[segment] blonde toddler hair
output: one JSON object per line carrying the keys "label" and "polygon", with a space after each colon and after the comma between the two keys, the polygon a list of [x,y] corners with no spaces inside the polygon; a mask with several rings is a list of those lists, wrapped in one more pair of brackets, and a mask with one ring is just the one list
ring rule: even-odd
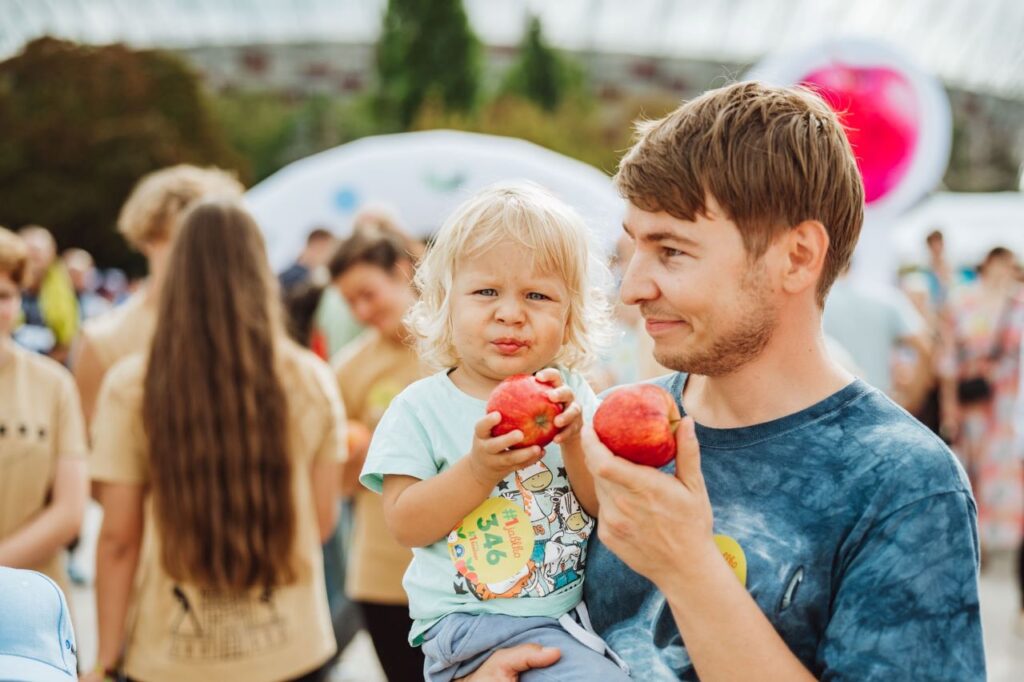
{"label": "blonde toddler hair", "polygon": [[526,182],[493,184],[463,203],[444,224],[417,269],[415,283],[421,297],[407,315],[407,324],[417,339],[418,350],[423,361],[439,369],[456,366],[460,360],[454,348],[451,303],[452,284],[459,261],[476,256],[503,242],[513,242],[532,253],[539,268],[563,276],[569,295],[566,341],[552,363],[574,370],[583,370],[595,360],[599,352],[608,342],[610,334],[610,307],[604,293],[609,276],[606,265],[590,251],[588,230],[577,212],[538,185]]}

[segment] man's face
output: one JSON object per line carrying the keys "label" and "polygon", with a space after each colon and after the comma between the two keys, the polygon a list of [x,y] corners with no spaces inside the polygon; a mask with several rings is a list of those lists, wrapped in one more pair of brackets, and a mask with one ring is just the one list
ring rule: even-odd
{"label": "man's face", "polygon": [[769,342],[778,323],[778,304],[764,258],[752,262],[746,251],[738,228],[723,216],[716,203],[708,201],[710,217],[698,216],[695,222],[680,220],[664,212],[651,213],[628,204],[624,226],[633,239],[636,249],[626,269],[621,291],[622,300],[627,304],[638,305],[648,331],[655,343],[654,356],[660,364],[673,369],[706,376],[728,375],[758,356]]}

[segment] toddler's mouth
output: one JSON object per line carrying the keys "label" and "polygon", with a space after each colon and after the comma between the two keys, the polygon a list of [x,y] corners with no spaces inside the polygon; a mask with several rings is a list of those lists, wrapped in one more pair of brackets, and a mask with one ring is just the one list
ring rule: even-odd
{"label": "toddler's mouth", "polygon": [[529,347],[529,343],[524,340],[508,337],[492,340],[492,345],[496,347],[499,352],[506,355],[513,355]]}

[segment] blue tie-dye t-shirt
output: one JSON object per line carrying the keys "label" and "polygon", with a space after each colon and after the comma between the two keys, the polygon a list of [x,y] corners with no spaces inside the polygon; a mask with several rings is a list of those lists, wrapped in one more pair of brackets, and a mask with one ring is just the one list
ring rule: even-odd
{"label": "blue tie-dye t-shirt", "polygon": [[[858,380],[816,405],[789,416],[748,428],[718,429],[697,426],[704,475],[713,510],[715,538],[740,576],[745,562],[746,588],[793,652],[820,680],[985,680],[985,671],[977,585],[978,549],[975,506],[963,470],[943,443],[884,395]],[[594,536],[588,560],[585,596],[596,631],[629,663],[634,678],[646,680],[698,679],[665,599],[653,584],[627,567]],[[674,394],[679,404],[686,375],[674,374],[654,381]]]}

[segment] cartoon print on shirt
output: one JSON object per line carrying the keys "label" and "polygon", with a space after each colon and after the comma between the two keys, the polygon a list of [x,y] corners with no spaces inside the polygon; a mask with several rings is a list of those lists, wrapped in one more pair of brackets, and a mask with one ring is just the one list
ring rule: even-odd
{"label": "cartoon print on shirt", "polygon": [[[520,505],[528,514],[538,543],[546,542],[552,532],[552,525],[558,520],[554,508],[554,495],[567,491],[569,488],[558,488],[550,490],[554,477],[551,471],[541,460],[540,461],[513,473],[515,490],[503,493],[502,496]],[[538,556],[535,546],[534,560],[541,560],[543,555]]]}
{"label": "cartoon print on shirt", "polygon": [[560,527],[545,545],[543,572],[548,584],[549,591],[554,591],[574,582],[582,576],[585,560],[585,544],[593,529],[594,522],[583,510],[576,496],[570,491],[565,491],[556,500],[556,509],[560,522]]}
{"label": "cartoon print on shirt", "polygon": [[[567,485],[555,486],[557,476],[542,462],[538,462],[516,472],[498,488],[501,497],[522,508],[533,529],[534,543],[529,561],[512,576],[499,582],[485,583],[480,581],[475,573],[459,569],[454,587],[457,594],[471,593],[481,600],[500,598],[529,597],[542,597],[561,590],[582,579],[585,558],[584,545],[593,528],[593,521],[581,508],[578,501]],[[459,541],[453,534],[448,540],[453,543]]]}

